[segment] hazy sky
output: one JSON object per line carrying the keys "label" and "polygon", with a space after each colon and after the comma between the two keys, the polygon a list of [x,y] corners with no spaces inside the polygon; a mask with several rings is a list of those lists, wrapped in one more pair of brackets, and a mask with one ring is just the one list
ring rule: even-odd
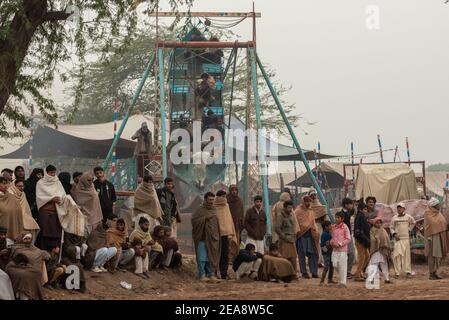
{"label": "hazy sky", "polygon": [[[355,145],[355,153],[377,151],[377,134],[381,134],[384,149],[399,147],[399,157],[406,161],[405,137],[409,136],[412,160],[426,160],[428,164],[439,162],[449,162],[449,149],[446,145],[449,141],[449,5],[445,5],[443,0],[370,0],[288,0],[256,0],[256,11],[263,13],[257,24],[258,53],[263,62],[270,63],[278,73],[279,79],[293,87],[286,99],[296,103],[297,113],[301,113],[308,121],[319,121],[315,126],[302,126],[309,134],[305,135],[302,129],[295,130],[304,149],[313,149],[320,140],[323,153],[338,154],[349,154],[351,140]],[[252,0],[196,0],[193,11],[251,11]],[[370,30],[365,26],[368,15],[366,8],[371,5],[378,6],[380,22],[379,30]],[[251,22],[246,21],[234,29],[245,39],[251,39]],[[393,161],[393,153],[385,154],[385,161]],[[379,161],[377,156],[366,160]],[[62,97],[62,89],[55,94]]]}
{"label": "hazy sky", "polygon": [[[318,121],[317,125],[304,127],[309,134],[305,136],[301,129],[296,130],[304,149],[313,148],[320,140],[323,153],[346,154],[350,152],[350,142],[354,141],[356,154],[377,150],[377,134],[381,134],[382,141],[385,149],[399,145],[400,158],[406,160],[405,136],[409,137],[412,160],[425,160],[429,163],[449,162],[449,101],[449,5],[445,5],[443,0],[370,0],[308,0],[282,1],[256,0],[256,11],[263,13],[257,24],[258,53],[262,61],[272,64],[282,82],[294,85],[287,99],[296,103],[297,112],[302,114],[310,121]],[[251,11],[252,0],[196,0],[193,11]],[[369,5],[379,6],[380,30],[369,30],[366,26],[367,15],[366,10]],[[250,38],[251,25],[249,21],[235,29],[245,38]],[[393,160],[393,152],[384,156],[386,161]]]}

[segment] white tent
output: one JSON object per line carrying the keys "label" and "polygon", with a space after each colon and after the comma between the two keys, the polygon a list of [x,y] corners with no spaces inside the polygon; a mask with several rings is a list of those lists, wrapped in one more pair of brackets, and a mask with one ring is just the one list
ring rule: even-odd
{"label": "white tent", "polygon": [[375,196],[378,202],[386,204],[393,204],[405,200],[416,199],[420,199],[418,192],[415,174],[413,170],[407,164],[401,163],[391,163],[385,164],[366,165],[362,164],[359,166],[356,184],[356,198],[365,198],[368,196]]}

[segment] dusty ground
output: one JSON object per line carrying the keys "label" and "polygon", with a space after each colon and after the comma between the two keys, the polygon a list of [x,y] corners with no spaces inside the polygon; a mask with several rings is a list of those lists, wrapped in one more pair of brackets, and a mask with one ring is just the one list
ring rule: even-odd
{"label": "dusty ground", "polygon": [[[150,280],[144,280],[134,275],[130,272],[119,272],[113,275],[105,273],[97,274],[86,272],[88,280],[88,292],[84,294],[62,290],[45,290],[46,299],[64,299],[68,300],[87,299],[137,300],[168,299],[312,299],[336,299],[357,300],[364,299],[368,300],[379,299],[449,299],[449,267],[446,263],[441,272],[444,280],[432,281],[428,280],[426,264],[414,265],[413,270],[417,274],[411,279],[393,279],[393,284],[385,285],[382,281],[380,290],[367,290],[362,283],[349,280],[347,289],[340,289],[334,285],[319,287],[319,279],[313,279],[307,280],[303,279],[287,284],[260,282],[243,282],[229,281],[217,284],[200,283],[195,277],[195,265],[192,257],[187,257],[181,270],[162,272],[152,271]],[[134,286],[130,291],[120,287],[120,281],[126,281]],[[250,297],[247,293],[252,292]]]}

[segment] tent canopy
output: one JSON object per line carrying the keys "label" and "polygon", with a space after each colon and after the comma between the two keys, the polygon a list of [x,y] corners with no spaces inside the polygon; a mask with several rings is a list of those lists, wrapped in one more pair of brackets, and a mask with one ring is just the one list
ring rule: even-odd
{"label": "tent canopy", "polygon": [[[344,163],[334,162],[322,162],[318,168],[318,171],[320,174],[322,185],[327,188],[334,189],[339,189],[344,187],[344,176],[343,172],[344,168]],[[297,179],[287,184],[289,186],[306,187],[312,187],[313,184],[308,173],[306,172]],[[315,167],[312,172],[316,172]],[[349,175],[347,171],[347,176]],[[346,170],[348,171],[347,167]]]}
{"label": "tent canopy", "polygon": [[[44,158],[64,156],[71,157],[97,159],[105,159],[113,140],[113,122],[107,123],[84,125],[60,125],[56,128],[47,125],[37,128],[33,137],[33,158]],[[154,133],[154,124],[153,117],[140,114],[131,116],[128,121],[117,145],[116,152],[117,159],[131,158],[133,154],[135,143],[130,137],[141,127],[141,122],[147,122],[150,130]],[[287,161],[300,160],[299,154],[295,148],[265,138],[266,148],[268,160],[278,159],[276,161]],[[0,158],[7,159],[28,159],[31,141],[28,140],[18,148],[6,154],[0,156]],[[231,129],[245,129],[244,123],[236,117],[232,115],[231,122]],[[314,159],[314,155],[313,151],[304,150],[305,155],[308,160]],[[241,144],[236,144],[233,149],[239,153],[243,153],[243,149]],[[335,157],[330,155],[321,154],[319,158],[324,159]],[[117,125],[119,128],[123,120],[119,120]],[[224,123],[228,123],[227,116]],[[270,150],[277,150],[271,154]]]}
{"label": "tent canopy", "polygon": [[405,200],[420,199],[417,187],[415,174],[411,167],[404,163],[391,163],[387,164],[365,165],[363,164],[359,165],[356,183],[356,198],[365,198],[368,196],[375,196],[378,202],[390,205]]}

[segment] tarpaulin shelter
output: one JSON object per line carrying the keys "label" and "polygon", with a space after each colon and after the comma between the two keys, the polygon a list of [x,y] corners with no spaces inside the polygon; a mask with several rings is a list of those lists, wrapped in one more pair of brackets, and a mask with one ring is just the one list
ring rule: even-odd
{"label": "tarpaulin shelter", "polygon": [[363,164],[359,165],[356,183],[356,198],[365,198],[368,196],[375,196],[378,202],[386,204],[393,204],[405,200],[416,199],[420,199],[417,186],[415,174],[411,167],[404,163],[390,163],[386,164]]}

